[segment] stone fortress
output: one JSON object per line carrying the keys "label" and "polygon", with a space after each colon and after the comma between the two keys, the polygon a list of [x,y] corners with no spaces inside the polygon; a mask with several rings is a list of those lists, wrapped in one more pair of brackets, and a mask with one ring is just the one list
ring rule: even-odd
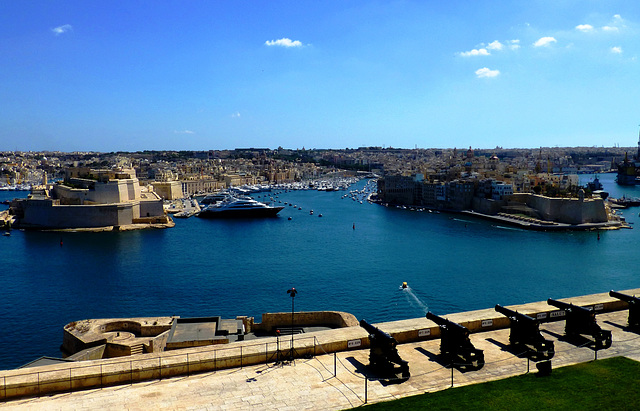
{"label": "stone fortress", "polygon": [[64,181],[51,185],[45,180],[41,186],[34,188],[28,198],[14,200],[11,205],[10,212],[14,217],[13,227],[32,229],[64,229],[121,230],[149,227],[147,226],[164,227],[172,226],[173,222],[165,215],[162,198],[149,187],[141,187],[135,171],[131,168],[93,169],[82,167],[66,169]]}

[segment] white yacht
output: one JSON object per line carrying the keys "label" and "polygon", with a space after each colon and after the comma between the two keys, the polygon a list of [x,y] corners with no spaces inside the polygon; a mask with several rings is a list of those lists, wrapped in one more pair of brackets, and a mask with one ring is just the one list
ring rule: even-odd
{"label": "white yacht", "polygon": [[281,206],[272,206],[262,203],[250,198],[240,198],[229,196],[220,202],[210,204],[199,213],[197,217],[210,218],[249,218],[274,217],[285,207]]}

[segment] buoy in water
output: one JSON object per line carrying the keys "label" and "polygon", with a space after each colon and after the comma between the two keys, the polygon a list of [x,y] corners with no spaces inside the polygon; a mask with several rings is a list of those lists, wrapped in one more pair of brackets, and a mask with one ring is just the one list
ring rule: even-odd
{"label": "buoy in water", "polygon": [[402,288],[404,289],[408,288],[407,282],[403,282],[402,284]]}

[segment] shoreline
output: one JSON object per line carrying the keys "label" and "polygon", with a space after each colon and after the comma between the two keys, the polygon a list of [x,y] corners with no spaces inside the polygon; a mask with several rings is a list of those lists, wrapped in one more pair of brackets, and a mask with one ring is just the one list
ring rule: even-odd
{"label": "shoreline", "polygon": [[459,213],[491,221],[499,222],[529,230],[538,231],[590,231],[605,230],[632,229],[633,227],[622,221],[609,221],[602,223],[585,223],[576,225],[540,220],[540,224],[531,219],[523,220],[516,217],[509,217],[497,215],[490,215],[466,210]]}
{"label": "shoreline", "polygon": [[[528,230],[537,231],[590,231],[605,230],[634,229],[629,224],[623,221],[610,220],[602,223],[585,223],[575,225],[522,217],[505,215],[493,215],[485,214],[470,210],[457,210],[439,209],[422,206],[408,206],[404,205],[410,211],[416,211],[420,209],[452,214],[460,214],[495,222],[498,222]],[[381,200],[368,198],[368,202],[386,207],[403,207],[403,205],[388,203],[385,205]]]}

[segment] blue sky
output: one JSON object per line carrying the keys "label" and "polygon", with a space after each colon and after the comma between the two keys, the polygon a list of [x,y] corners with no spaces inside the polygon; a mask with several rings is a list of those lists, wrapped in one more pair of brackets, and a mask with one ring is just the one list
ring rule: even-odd
{"label": "blue sky", "polygon": [[0,150],[114,151],[223,149],[240,147],[335,148],[378,146],[411,148],[452,147],[629,146],[636,145],[640,117],[640,3],[633,1],[513,1],[230,1],[0,1]]}

